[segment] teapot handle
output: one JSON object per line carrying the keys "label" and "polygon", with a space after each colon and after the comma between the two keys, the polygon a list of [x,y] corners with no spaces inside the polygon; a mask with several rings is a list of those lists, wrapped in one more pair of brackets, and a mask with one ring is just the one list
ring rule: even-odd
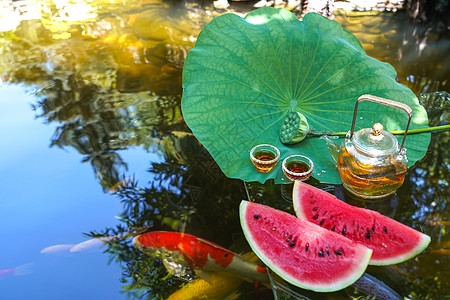
{"label": "teapot handle", "polygon": [[371,95],[366,94],[359,97],[355,105],[354,113],[353,118],[352,125],[349,138],[351,139],[353,135],[355,125],[357,110],[359,102],[366,101],[370,101],[397,108],[404,110],[409,116],[409,118],[405,131],[402,143],[400,147],[400,151],[402,150],[409,126],[411,121],[412,115],[412,109],[407,105],[403,103],[391,100],[386,99],[379,97]]}

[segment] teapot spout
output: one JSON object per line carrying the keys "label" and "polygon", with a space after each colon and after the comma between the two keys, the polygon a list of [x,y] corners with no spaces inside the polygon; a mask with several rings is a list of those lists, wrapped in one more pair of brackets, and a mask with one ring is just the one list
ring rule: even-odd
{"label": "teapot spout", "polygon": [[339,146],[327,136],[325,134],[323,137],[322,135],[320,139],[326,140],[325,141],[327,146],[332,157],[335,162],[336,164],[338,160],[339,153],[341,150]]}

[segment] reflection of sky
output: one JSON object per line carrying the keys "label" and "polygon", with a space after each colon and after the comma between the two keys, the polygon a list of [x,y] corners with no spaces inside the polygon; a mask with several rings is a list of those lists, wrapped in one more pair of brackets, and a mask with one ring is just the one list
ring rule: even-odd
{"label": "reflection of sky", "polygon": [[[55,128],[53,124],[49,125],[42,124],[42,120],[36,119],[29,105],[37,99],[25,93],[24,88],[0,86],[0,126],[2,134],[0,141],[0,241],[0,270],[27,263],[34,262],[33,273],[28,275],[0,279],[0,299],[126,299],[120,292],[120,268],[116,265],[107,265],[107,255],[98,250],[79,253],[40,254],[40,249],[57,244],[75,244],[86,240],[81,233],[113,227],[119,222],[113,217],[121,213],[119,200],[110,195],[103,193],[101,187],[95,178],[90,164],[81,163],[82,156],[73,150],[64,151],[58,148],[48,148]],[[124,160],[131,159],[130,172],[143,173],[149,166],[148,162],[155,158],[143,151],[134,150],[123,156]],[[138,166],[140,159],[143,168]]]}

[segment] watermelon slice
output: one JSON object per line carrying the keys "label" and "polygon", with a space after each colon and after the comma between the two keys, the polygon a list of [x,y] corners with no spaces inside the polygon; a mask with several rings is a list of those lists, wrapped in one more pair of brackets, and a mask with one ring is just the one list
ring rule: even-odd
{"label": "watermelon slice", "polygon": [[370,264],[375,265],[388,265],[402,262],[415,256],[424,250],[430,242],[430,237],[399,222],[374,211],[350,205],[340,200],[333,195],[327,192],[302,182],[295,182],[293,190],[293,206],[298,217],[317,224],[329,230],[342,234],[342,235],[364,245],[373,250],[373,252]]}
{"label": "watermelon slice", "polygon": [[364,246],[340,235],[324,229],[310,222],[296,218],[294,215],[260,204],[242,200],[240,207],[240,215],[241,225],[246,238],[255,254],[273,271],[285,280],[296,286],[306,289],[322,292],[329,292],[342,289],[354,283],[364,272],[370,259],[372,251]]}

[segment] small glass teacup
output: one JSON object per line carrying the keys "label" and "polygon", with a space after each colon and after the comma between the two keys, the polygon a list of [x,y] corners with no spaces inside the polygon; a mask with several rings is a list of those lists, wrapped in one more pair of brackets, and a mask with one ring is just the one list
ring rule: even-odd
{"label": "small glass teacup", "polygon": [[305,156],[301,155],[291,155],[283,160],[282,167],[283,171],[287,178],[294,181],[302,181],[307,180],[310,176],[313,170],[314,166],[312,160]]}
{"label": "small glass teacup", "polygon": [[270,171],[277,163],[280,157],[280,151],[276,147],[269,144],[261,144],[252,148],[250,152],[250,158],[252,162],[256,168],[258,172],[266,173]]}

